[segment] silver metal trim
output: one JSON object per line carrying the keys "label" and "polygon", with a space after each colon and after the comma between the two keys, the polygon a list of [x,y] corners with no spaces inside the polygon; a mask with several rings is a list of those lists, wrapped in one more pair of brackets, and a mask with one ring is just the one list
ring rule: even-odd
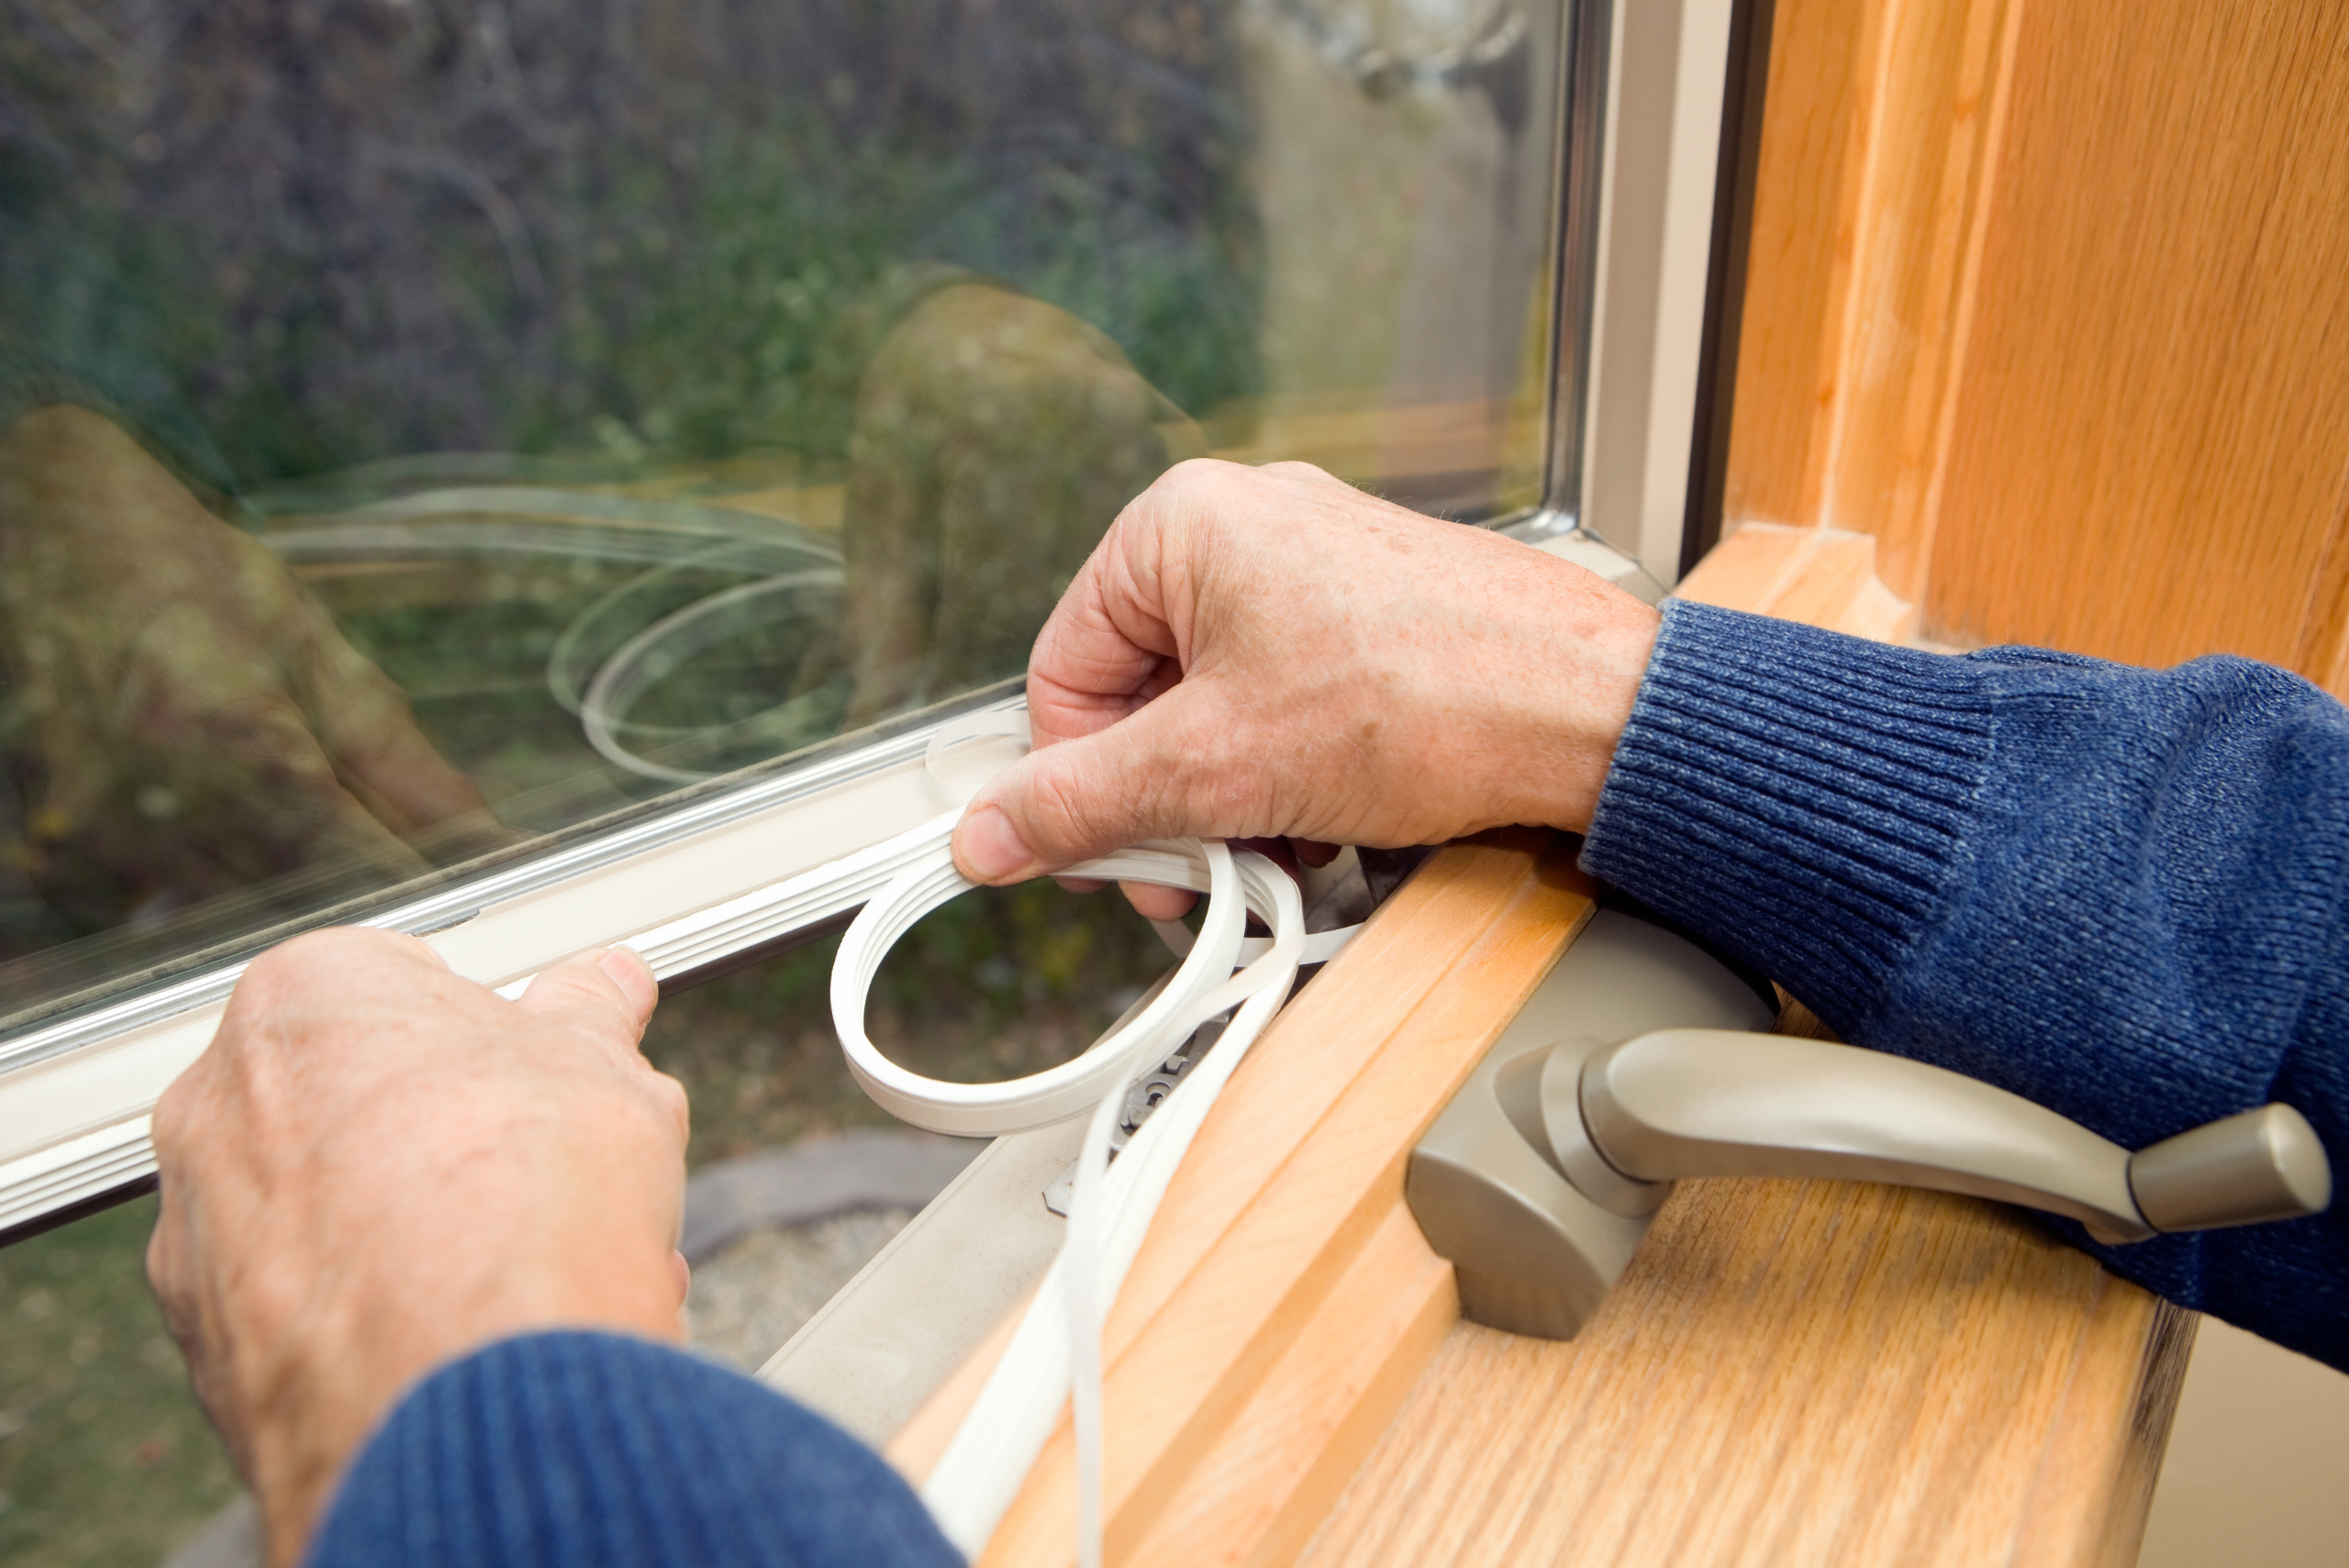
{"label": "silver metal trim", "polygon": [[1574,409],[1580,424],[1570,432],[1553,420],[1553,438],[1573,463],[1562,463],[1553,506],[1571,513],[1576,525],[1633,554],[1664,584],[1677,582],[1687,528],[1717,195],[1720,175],[1722,94],[1734,30],[1731,0],[1614,0],[1605,28],[1594,24],[1583,64],[1595,69],[1604,50],[1604,95],[1576,77],[1590,124],[1603,128],[1575,150],[1602,172],[1581,188],[1596,206],[1585,209],[1596,254],[1586,288],[1589,312],[1561,326],[1582,333],[1571,405],[1562,392],[1557,406]]}
{"label": "silver metal trim", "polygon": [[[662,808],[651,802],[645,816],[584,840],[351,923],[422,935],[455,928],[499,904],[538,893],[570,878],[660,850],[680,840],[899,767],[922,754],[938,728],[967,712],[1019,706],[1025,696],[999,684],[933,710],[918,726],[746,784],[718,787],[705,797]],[[250,960],[238,959],[128,997],[121,1001],[0,1041],[0,1077],[226,998]],[[330,909],[298,926],[272,929],[272,938],[335,922]]]}
{"label": "silver metal trim", "polygon": [[1550,380],[1543,417],[1549,428],[1549,449],[1545,458],[1542,514],[1564,517],[1571,528],[1580,522],[1587,419],[1584,408],[1591,379],[1602,195],[1607,163],[1607,96],[1614,0],[1571,0],[1564,89],[1555,139],[1557,178],[1562,187],[1558,230],[1551,262],[1554,281]]}
{"label": "silver metal trim", "polygon": [[1668,592],[1638,560],[1587,529],[1576,527],[1569,514],[1545,509],[1497,527],[1497,531],[1581,566],[1653,606],[1660,604]]}

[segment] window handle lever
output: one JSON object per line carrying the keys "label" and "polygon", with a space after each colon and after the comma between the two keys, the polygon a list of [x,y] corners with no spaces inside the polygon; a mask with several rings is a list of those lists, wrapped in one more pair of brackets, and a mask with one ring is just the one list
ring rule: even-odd
{"label": "window handle lever", "polygon": [[2198,1128],[2134,1154],[2038,1104],[1958,1073],[1887,1054],[1823,1041],[1714,1029],[1663,1029],[1591,1053],[1558,1052],[1541,1075],[1542,1117],[1552,1162],[1593,1200],[1618,1213],[1645,1211],[1662,1195],[1650,1185],[1691,1176],[1782,1175],[1880,1181],[1987,1197],[2072,1217],[2106,1242],[2139,1241],[2155,1234],[2289,1218],[2321,1211],[2331,1201],[2331,1171],[2321,1141],[2295,1108],[2273,1104]]}
{"label": "window handle lever", "polygon": [[1749,1032],[1759,1019],[1740,982],[1679,939],[1602,911],[1536,997],[1546,1038],[1513,1025],[1472,1072],[1416,1145],[1406,1171],[1406,1198],[1434,1251],[1453,1263],[1464,1317],[1507,1332],[1570,1340],[1598,1310],[1629,1267],[1675,1179],[1756,1173],[1884,1181],[2004,1200],[2077,1218],[2107,1241],[2300,1217],[2329,1206],[2332,1178],[2324,1146],[2297,1110],[2275,1104],[2215,1121],[2133,1153],[2040,1105],[1960,1074],[1856,1047]]}

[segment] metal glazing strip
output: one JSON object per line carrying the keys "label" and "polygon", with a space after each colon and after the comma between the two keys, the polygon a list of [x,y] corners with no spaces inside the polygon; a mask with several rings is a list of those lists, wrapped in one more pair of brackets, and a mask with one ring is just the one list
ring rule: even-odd
{"label": "metal glazing strip", "polygon": [[[417,934],[447,929],[495,906],[540,893],[573,878],[662,851],[672,844],[890,772],[930,754],[935,736],[965,732],[973,720],[1024,713],[1024,696],[1001,691],[979,695],[975,712],[962,713],[845,750],[841,754],[810,758],[804,766],[680,803],[669,810],[366,917],[358,923]],[[188,1012],[224,1002],[244,968],[236,961],[144,990],[107,1006],[0,1040],[0,1077]]]}
{"label": "metal glazing strip", "polygon": [[[131,999],[114,1008],[0,1045],[0,1121],[8,1118],[12,1084],[28,1083],[10,1070],[42,1063],[33,1079],[49,1084],[55,1073],[96,1074],[93,1103],[53,1117],[61,1136],[0,1162],[0,1230],[118,1189],[154,1171],[146,1113],[177,1067],[160,1066],[150,1087],[123,1092],[123,1070],[103,1048],[127,1043],[135,1053],[182,1064],[200,1051],[244,965],[239,962]],[[723,832],[902,772],[907,763],[922,761],[936,774],[941,755],[976,735],[1026,732],[1023,699],[997,695],[979,706],[822,766],[692,804],[660,823],[639,824],[596,843],[404,906],[373,923],[417,932],[450,928],[564,879],[548,870],[557,861],[573,876],[625,865],[705,832]],[[632,937],[621,915],[602,940],[640,945],[663,976],[682,973],[854,909],[903,866],[903,831],[881,842]],[[948,794],[930,788],[931,801],[951,797],[964,781],[944,776]],[[83,1051],[95,1051],[85,1067],[73,1060]]]}

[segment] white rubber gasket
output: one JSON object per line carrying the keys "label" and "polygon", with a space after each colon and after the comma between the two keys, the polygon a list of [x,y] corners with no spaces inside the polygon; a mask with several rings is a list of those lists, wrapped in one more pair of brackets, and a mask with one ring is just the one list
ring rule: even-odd
{"label": "white rubber gasket", "polygon": [[954,866],[947,849],[959,812],[935,821],[936,852],[901,873],[866,905],[841,940],[832,975],[830,999],[841,1042],[852,1074],[876,1103],[900,1119],[932,1131],[961,1136],[996,1136],[1038,1129],[1083,1114],[1170,1055],[1190,1030],[1230,1003],[1200,1009],[1203,1000],[1230,982],[1244,936],[1245,911],[1231,852],[1220,843],[1145,845],[1073,868],[1069,874],[1185,887],[1208,894],[1206,925],[1172,980],[1136,1018],[1076,1058],[1025,1078],[995,1084],[951,1083],[924,1077],[884,1057],[867,1035],[863,1011],[871,985],[887,951],[924,916],[974,886]]}
{"label": "white rubber gasket", "polygon": [[[1101,1557],[1102,1390],[1099,1327],[1138,1251],[1159,1203],[1219,1093],[1288,995],[1300,963],[1332,957],[1354,929],[1307,938],[1297,884],[1269,859],[1212,840],[1145,844],[1070,868],[1065,874],[1188,888],[1208,895],[1200,931],[1180,928],[1183,962],[1149,1005],[1075,1059],[1021,1080],[976,1085],[928,1079],[885,1059],[872,1043],[863,1020],[870,986],[887,951],[924,915],[974,886],[953,867],[949,848],[959,808],[920,829],[930,843],[865,906],[841,941],[831,981],[834,1020],[852,1073],[878,1103],[902,1119],[937,1132],[999,1136],[1093,1113],[1080,1152],[1067,1240],[990,1376],[920,1492],[950,1541],[976,1561],[1048,1440],[1064,1399],[1074,1398],[1079,1471],[1079,1563],[1096,1568]],[[1108,1139],[1130,1084],[1171,1056],[1199,1025],[1238,1008],[1215,1045],[1108,1164]],[[941,762],[947,750],[979,736],[1026,733],[1025,714],[978,715],[932,741],[930,772],[952,784]],[[1258,940],[1244,935],[1251,912],[1273,933]]]}

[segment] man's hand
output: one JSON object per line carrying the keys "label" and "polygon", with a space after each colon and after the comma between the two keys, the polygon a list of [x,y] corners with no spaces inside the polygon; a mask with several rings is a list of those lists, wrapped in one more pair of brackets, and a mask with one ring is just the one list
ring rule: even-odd
{"label": "man's hand", "polygon": [[389,933],[347,929],[312,933],[262,956],[244,973],[211,1048],[165,1093],[153,1119],[163,1207],[147,1258],[150,1278],[202,1399],[258,1497],[274,1563],[295,1562],[344,1465],[407,1387],[436,1366],[503,1337],[553,1327],[597,1327],[676,1340],[685,1273],[676,1253],[687,1121],[683,1090],[646,1063],[636,1044],[658,995],[650,971],[628,951],[584,955],[542,973],[518,1003],[452,974],[426,943]]}
{"label": "man's hand", "polygon": [[[980,790],[955,832],[955,861],[973,880],[1000,884],[1052,871],[1142,840],[1172,836],[1275,837],[1387,847],[1435,842],[1502,823],[1586,828],[1656,637],[1657,614],[1586,571],[1493,533],[1431,519],[1366,495],[1308,464],[1278,463],[1259,470],[1202,460],[1174,468],[1124,510],[1046,624],[1030,660],[1028,692],[1038,750]],[[1153,916],[1179,912],[1188,895],[1135,888],[1135,903]]]}
{"label": "man's hand", "polygon": [[56,405],[0,427],[0,672],[28,733],[39,789],[28,823],[34,880],[69,917],[103,927],[135,906],[164,911],[307,868],[340,872],[344,886],[396,883],[429,868],[417,841],[446,861],[510,842],[474,788],[416,728],[405,694],[349,643],[264,544],[215,517],[126,430],[88,409]]}

